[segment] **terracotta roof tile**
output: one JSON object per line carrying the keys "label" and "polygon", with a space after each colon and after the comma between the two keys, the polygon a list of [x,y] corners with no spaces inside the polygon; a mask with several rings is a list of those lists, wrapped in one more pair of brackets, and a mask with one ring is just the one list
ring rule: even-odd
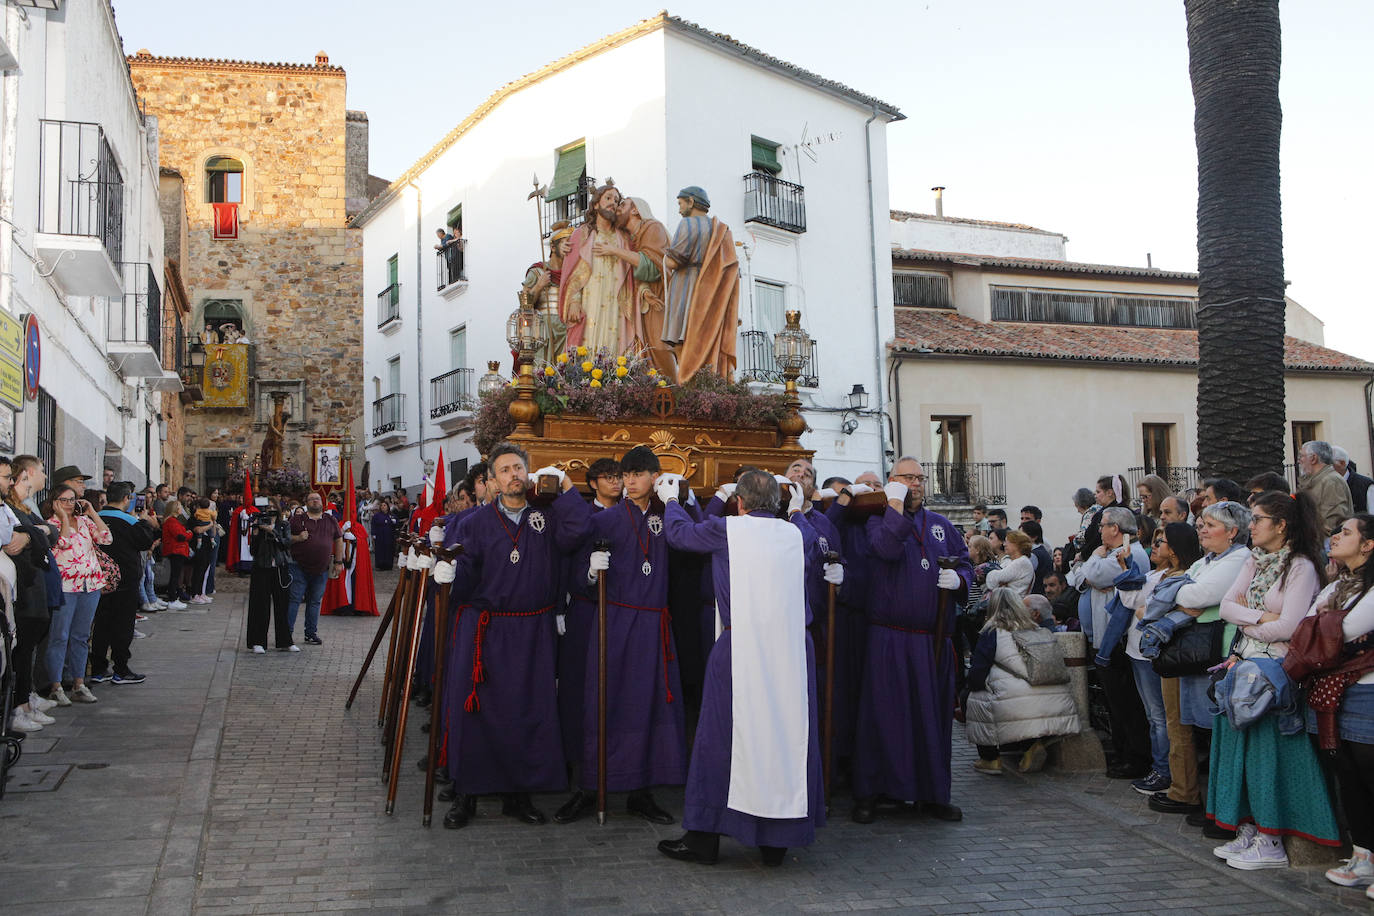
{"label": "terracotta roof tile", "polygon": [[1098,264],[1051,259],[997,257],[970,253],[894,248],[892,252],[893,261],[931,262],[949,262],[961,265],[1056,273],[1180,280],[1197,282],[1198,276],[1196,272],[1171,271],[1154,268]]}
{"label": "terracotta roof tile", "polygon": [[[1196,330],[1002,322],[984,323],[955,312],[937,309],[899,308],[895,309],[895,336],[890,348],[899,354],[927,350],[933,353],[977,357],[1043,359],[1195,367],[1199,356]],[[1349,355],[1288,336],[1285,340],[1285,366],[1290,370],[1374,373],[1374,364]]]}
{"label": "terracotta roof tile", "polygon": [[145,49],[141,49],[135,54],[127,57],[127,62],[131,65],[166,67],[214,71],[249,71],[253,72],[270,71],[306,72],[345,75],[344,68],[329,64],[327,55],[317,55],[316,64],[247,61],[231,59],[212,59],[176,56],[155,56]]}

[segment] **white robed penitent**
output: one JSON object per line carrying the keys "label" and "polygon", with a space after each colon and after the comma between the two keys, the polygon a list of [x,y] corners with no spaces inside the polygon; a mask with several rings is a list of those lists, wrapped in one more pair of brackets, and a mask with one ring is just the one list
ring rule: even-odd
{"label": "white robed penitent", "polygon": [[728,808],[754,816],[775,819],[797,819],[809,815],[807,776],[809,729],[809,701],[806,659],[805,603],[805,559],[802,535],[796,526],[778,519],[741,516],[726,519],[730,574],[732,710],[733,720]]}

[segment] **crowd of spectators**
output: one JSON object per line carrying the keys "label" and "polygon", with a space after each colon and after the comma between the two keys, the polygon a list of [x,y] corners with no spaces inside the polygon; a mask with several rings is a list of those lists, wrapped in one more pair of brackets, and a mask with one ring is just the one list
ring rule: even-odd
{"label": "crowd of spectators", "polygon": [[[1154,811],[1178,815],[1219,844],[1213,852],[1233,868],[1248,870],[1288,866],[1284,838],[1296,836],[1336,848],[1348,837],[1354,855],[1325,874],[1333,883],[1374,886],[1374,564],[1374,514],[1370,514],[1370,479],[1358,474],[1344,451],[1319,440],[1301,445],[1295,489],[1281,473],[1261,474],[1242,485],[1227,479],[1206,479],[1198,489],[1175,494],[1161,477],[1149,474],[1131,491],[1123,477],[1110,474],[1071,495],[1080,523],[1063,546],[1044,553],[1031,546],[1042,537],[1038,507],[1023,507],[1019,532],[1007,526],[1005,512],[980,506],[966,535],[976,578],[957,628],[969,660],[962,713],[981,756],[974,769],[993,776],[1001,772],[998,750],[1025,748],[1022,769],[1043,763],[1046,737],[1073,733],[1061,688],[1027,679],[1027,628],[1085,633],[1094,689],[1105,709],[1095,724],[1109,732],[1107,777],[1126,780]],[[1020,706],[989,711],[989,695]],[[1015,674],[1022,687],[991,690]]]}

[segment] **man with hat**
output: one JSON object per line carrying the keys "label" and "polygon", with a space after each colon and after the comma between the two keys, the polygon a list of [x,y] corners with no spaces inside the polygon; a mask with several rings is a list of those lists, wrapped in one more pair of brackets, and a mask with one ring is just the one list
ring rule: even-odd
{"label": "man with hat", "polygon": [[567,349],[567,327],[560,318],[559,293],[562,267],[574,229],[567,221],[558,221],[551,226],[550,251],[546,261],[533,263],[527,271],[520,293],[522,306],[539,311],[544,316],[547,330],[546,349],[539,355],[550,364]]}
{"label": "man with hat", "polygon": [[93,478],[89,475],[84,475],[76,465],[68,465],[57,469],[50,479],[55,482],[57,487],[68,486],[72,488],[78,498],[84,498],[86,489],[86,481]]}
{"label": "man with hat", "polygon": [[678,193],[677,201],[682,219],[665,254],[665,266],[667,270],[667,305],[662,335],[663,342],[675,349],[678,382],[685,383],[699,370],[706,369],[727,378],[735,367],[735,342],[738,319],[738,260],[732,234],[726,223],[709,216],[710,201],[705,191],[697,186],[687,186]]}

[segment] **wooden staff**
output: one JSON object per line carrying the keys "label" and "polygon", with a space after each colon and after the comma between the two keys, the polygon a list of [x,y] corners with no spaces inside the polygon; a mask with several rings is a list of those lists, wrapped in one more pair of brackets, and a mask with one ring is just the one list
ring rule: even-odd
{"label": "wooden staff", "polygon": [[[605,571],[601,570],[597,574],[598,597],[598,627],[599,631],[598,652],[598,763],[597,786],[597,819],[599,826],[606,823],[607,767],[607,595]],[[609,552],[611,545],[609,540],[602,539],[595,543],[594,550]]]}
{"label": "wooden staff", "polygon": [[365,677],[395,614],[405,581],[404,570],[398,580],[384,615],[381,619],[377,632],[348,697],[345,706],[346,711],[350,709]]}
{"label": "wooden staff", "polygon": [[[422,825],[427,828],[431,825],[433,806],[440,716],[444,686],[444,673],[447,654],[446,643],[448,634],[447,611],[451,590],[451,583],[444,583],[438,587],[435,601],[434,624],[435,643],[433,691],[430,709],[430,724],[426,762],[426,773]],[[463,551],[460,544],[451,548],[435,547],[433,552],[437,563],[451,561]]]}
{"label": "wooden staff", "polygon": [[[832,763],[834,728],[833,717],[835,670],[835,648],[836,606],[837,586],[833,583],[827,583],[828,587],[827,617],[825,647],[825,661],[826,679],[824,700],[823,743],[823,779],[825,796],[828,802],[831,795],[832,775]],[[826,564],[837,563],[841,560],[838,552],[830,551],[824,555],[823,560]]]}
{"label": "wooden staff", "polygon": [[[416,577],[411,569],[403,569],[399,586],[401,590],[396,612],[392,617],[390,637],[377,723],[377,728],[382,728],[385,722],[386,712],[388,708],[395,665],[399,625],[409,601]],[[414,543],[414,539],[407,537],[397,539],[405,553],[410,548]]]}
{"label": "wooden staff", "polygon": [[[395,662],[388,692],[384,732],[384,775],[389,775],[398,762],[391,752],[395,746],[398,721],[410,698],[411,680],[406,670],[407,660],[413,659],[417,645],[419,628],[423,618],[424,600],[428,592],[429,575],[426,570],[413,570],[409,595],[398,616],[399,622],[394,654]],[[418,539],[414,548],[418,556],[429,556],[431,548],[427,539]]]}
{"label": "wooden staff", "polygon": [[[414,588],[415,598],[413,609],[407,621],[408,626],[402,635],[405,639],[404,648],[405,666],[402,672],[403,678],[397,686],[396,691],[398,706],[393,717],[393,739],[390,749],[389,779],[385,810],[387,815],[393,815],[400,767],[405,740],[405,733],[425,603],[430,577],[427,570],[415,570],[418,582]],[[417,554],[429,556],[433,553],[431,547],[426,543],[416,546]]]}
{"label": "wooden staff", "polygon": [[[945,641],[947,637],[949,596],[950,590],[937,588],[938,593],[937,606],[938,617],[935,630],[936,642],[935,649],[937,678],[942,680],[946,657],[945,646]],[[953,556],[937,557],[938,568],[942,570],[956,570],[960,564],[961,558]]]}

